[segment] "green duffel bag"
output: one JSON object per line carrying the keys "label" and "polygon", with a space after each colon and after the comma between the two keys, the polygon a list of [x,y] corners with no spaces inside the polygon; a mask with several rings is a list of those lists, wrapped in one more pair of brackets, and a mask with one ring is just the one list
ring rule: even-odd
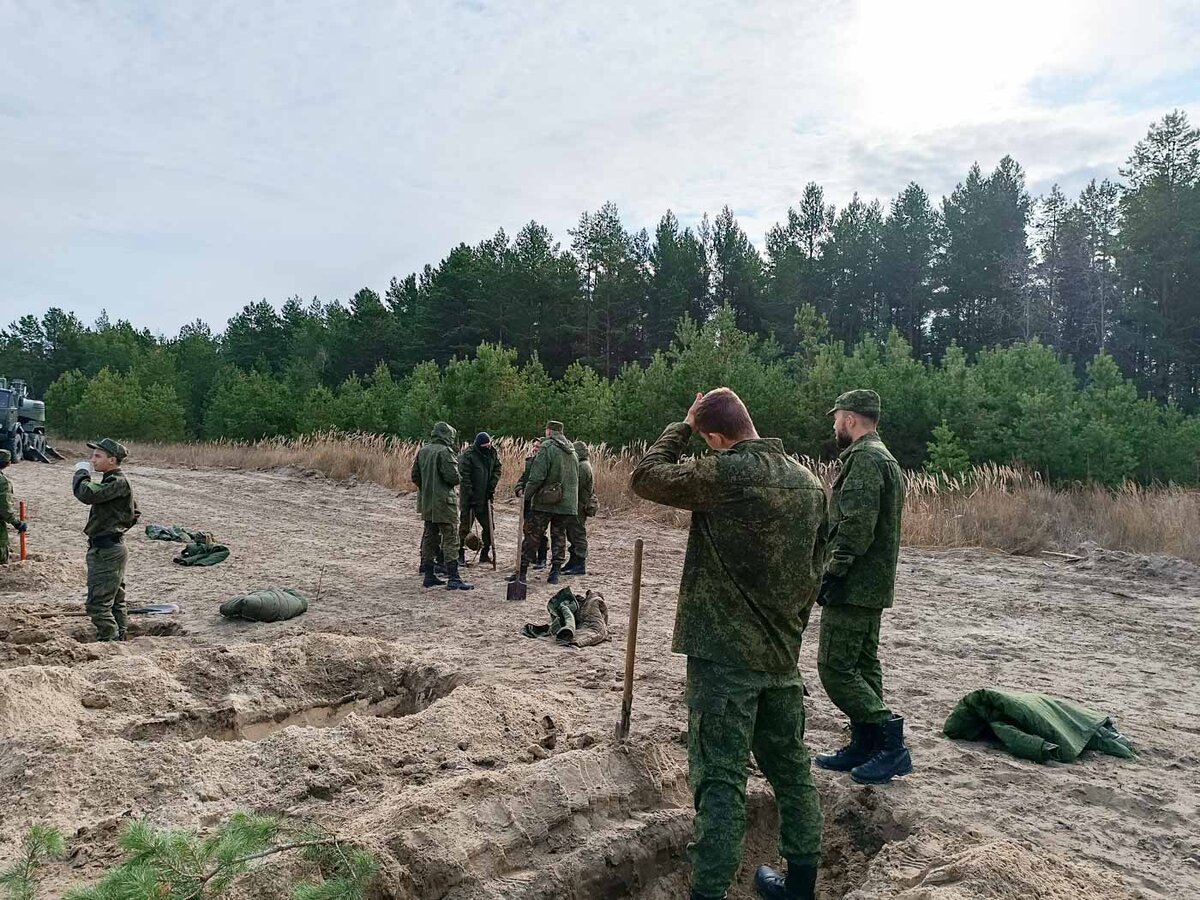
{"label": "green duffel bag", "polygon": [[303,614],[308,608],[308,598],[297,590],[286,588],[270,588],[236,596],[222,603],[219,609],[221,616],[231,619],[240,619],[259,622],[274,622],[287,620]]}

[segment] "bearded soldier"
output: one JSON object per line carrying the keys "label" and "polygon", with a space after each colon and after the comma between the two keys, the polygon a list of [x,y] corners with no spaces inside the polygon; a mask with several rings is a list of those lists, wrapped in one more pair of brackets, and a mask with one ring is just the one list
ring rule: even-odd
{"label": "bearded soldier", "polygon": [[[86,444],[93,450],[90,463],[76,463],[73,479],[73,492],[75,497],[90,508],[84,531],[88,538],[87,565],[87,597],[85,609],[96,627],[98,641],[124,641],[128,625],[125,583],[125,574],[128,556],[122,537],[141,517],[129,482],[120,467],[128,455],[125,447],[109,437]],[[92,468],[103,476],[98,484],[91,477]]]}
{"label": "bearded soldier", "polygon": [[[796,666],[802,638],[817,591],[823,559],[824,491],[811,471],[787,455],[779,439],[761,439],[744,404],[732,390],[723,387],[697,397],[683,422],[670,424],[638,464],[632,478],[633,491],[647,500],[692,511],[691,525],[681,579],[672,650],[687,656],[687,678],[689,779],[695,802],[694,840],[687,848],[692,870],[692,900],[723,899],[740,863],[744,836],[747,766],[751,752],[774,790],[780,821],[779,854],[789,861],[786,875],[763,865],[754,878],[759,895],[774,900],[814,899],[823,818],[804,740],[803,682]],[[717,453],[679,462],[695,432]]]}
{"label": "bearded soldier", "polygon": [[881,409],[880,396],[873,390],[852,390],[839,396],[830,412],[843,466],[833,487],[828,516],[830,557],[822,581],[818,603],[822,605],[818,666],[820,681],[831,701],[850,718],[851,742],[837,751],[817,755],[817,766],[834,771],[848,771],[856,782],[878,784],[912,771],[911,756],[903,740],[903,718],[894,715],[883,699],[883,679],[878,650],[882,611],[893,604],[905,490],[901,470],[876,431]]}

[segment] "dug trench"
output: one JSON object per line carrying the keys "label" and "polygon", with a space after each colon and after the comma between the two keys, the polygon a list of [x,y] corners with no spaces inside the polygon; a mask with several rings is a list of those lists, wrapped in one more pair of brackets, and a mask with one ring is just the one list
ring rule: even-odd
{"label": "dug trench", "polygon": [[[239,808],[313,821],[373,851],[381,865],[374,900],[686,897],[691,813],[684,742],[683,659],[669,651],[686,531],[615,516],[590,522],[589,577],[571,584],[604,592],[614,640],[582,651],[521,637],[523,623],[544,621],[551,589],[539,575],[525,604],[505,604],[504,569],[470,567],[475,592],[424,591],[411,571],[422,529],[412,495],[275,473],[132,466],[140,504],[153,520],[219,528],[235,551],[223,565],[193,571],[170,563],[177,547],[130,533],[130,603],[177,603],[170,634],[142,634],[125,644],[88,643],[87,621],[36,615],[80,608],[84,574],[80,510],[53,466],[22,469],[18,492],[34,501],[33,561],[0,572],[0,865],[12,862],[28,825],[42,821],[65,830],[71,857],[48,868],[44,896],[53,898],[117,861],[120,830],[135,817],[208,832]],[[1195,669],[1200,575],[1173,563],[1156,567],[1095,552],[1077,565],[974,550],[905,550],[882,647],[889,697],[907,718],[916,771],[885,788],[865,788],[827,772],[815,773],[826,819],[821,899],[983,900],[988,897],[1167,899],[1200,895],[1199,789],[1194,781],[1196,700],[1179,675]],[[1025,763],[987,745],[947,741],[940,726],[959,696],[989,684],[1065,695],[1112,713],[1142,754],[1137,761],[1090,757],[1068,766]],[[619,710],[634,533],[647,540],[632,732],[624,745],[611,736]],[[223,621],[216,607],[233,594],[275,584],[323,591],[299,620],[258,624]],[[775,860],[774,812],[766,782],[751,772],[744,862],[730,896],[746,900],[754,866]],[[844,723],[815,682],[818,612],[801,653],[800,670],[810,682],[807,743],[814,750],[837,745]],[[269,861],[232,898],[286,898],[290,863]],[[513,550],[516,504],[497,504],[496,521],[506,559]]]}

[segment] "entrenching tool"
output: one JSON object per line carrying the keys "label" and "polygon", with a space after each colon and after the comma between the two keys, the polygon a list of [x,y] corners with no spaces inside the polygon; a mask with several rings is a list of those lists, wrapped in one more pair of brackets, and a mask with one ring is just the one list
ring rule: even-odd
{"label": "entrenching tool", "polygon": [[489,531],[491,538],[491,562],[494,573],[497,568],[496,537],[496,532],[494,520],[494,510],[493,503],[490,499],[488,502],[489,522]]}
{"label": "entrenching tool", "polygon": [[633,692],[634,664],[635,660],[642,571],[643,539],[637,538],[634,544],[634,557],[625,665],[623,698],[620,719],[615,729],[616,737],[623,741],[629,734]]}
{"label": "entrenching tool", "polygon": [[[524,521],[525,515],[524,498],[520,497],[517,550],[514,573],[514,579],[507,584],[506,601],[524,601],[527,597],[527,584],[520,578],[524,535]],[[493,530],[493,543],[495,543],[495,534]]]}
{"label": "entrenching tool", "polygon": [[[27,558],[27,536],[24,530],[19,534],[19,559],[24,562]],[[19,519],[23,524],[26,520],[27,511],[26,508],[26,501],[22,500],[19,503]]]}

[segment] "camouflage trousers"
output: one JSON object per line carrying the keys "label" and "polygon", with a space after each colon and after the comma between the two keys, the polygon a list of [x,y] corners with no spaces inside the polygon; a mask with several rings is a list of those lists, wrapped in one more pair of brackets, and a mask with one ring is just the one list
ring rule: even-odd
{"label": "camouflage trousers", "polygon": [[811,772],[809,755],[803,741],[805,722],[802,680],[798,672],[766,673],[722,665],[690,656],[687,661],[688,743],[689,779],[695,806],[694,839],[688,846],[694,892],[713,897],[723,897],[740,864],[745,827],[745,802],[747,767],[751,752],[774,791],[779,819],[779,855],[798,864],[816,864],[820,855],[822,816],[819,798]]}
{"label": "camouflage trousers", "polygon": [[481,531],[482,549],[492,548],[491,526],[488,507],[486,501],[482,506],[463,503],[460,512],[460,523],[458,531],[458,548],[462,549],[465,545],[466,536],[470,533],[473,522],[479,522]]}
{"label": "camouflage trousers", "polygon": [[456,560],[458,548],[455,526],[450,522],[434,522],[426,520],[424,526],[420,547],[420,556],[422,564],[435,562],[439,559],[446,560]]}
{"label": "camouflage trousers", "polygon": [[883,699],[883,676],[878,654],[878,648],[882,610],[845,605],[822,607],[818,657],[818,672],[822,686],[829,698],[852,722],[877,724],[888,721],[892,714]]}
{"label": "camouflage trousers", "polygon": [[537,560],[540,543],[548,526],[550,533],[551,557],[552,565],[562,565],[566,558],[566,549],[568,520],[574,517],[529,509],[526,513],[522,549],[522,563],[527,565]]}
{"label": "camouflage trousers", "polygon": [[96,628],[98,641],[110,641],[124,637],[128,624],[125,584],[125,574],[128,552],[123,542],[107,547],[90,547],[86,555],[87,571],[87,597],[85,609]]}
{"label": "camouflage trousers", "polygon": [[566,534],[569,545],[569,552],[576,559],[581,562],[586,560],[588,552],[588,544],[586,522],[586,517],[582,515],[568,517],[566,525]]}

